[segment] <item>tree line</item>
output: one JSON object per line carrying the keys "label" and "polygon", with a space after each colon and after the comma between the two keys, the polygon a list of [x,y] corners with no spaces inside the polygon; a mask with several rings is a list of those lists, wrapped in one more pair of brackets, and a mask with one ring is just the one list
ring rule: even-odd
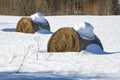
{"label": "tree line", "polygon": [[0,15],[13,15],[28,16],[34,13],[38,12],[42,13],[46,15],[85,15],[83,14],[90,15],[114,15],[118,14],[119,10],[118,9],[118,0],[0,0]]}

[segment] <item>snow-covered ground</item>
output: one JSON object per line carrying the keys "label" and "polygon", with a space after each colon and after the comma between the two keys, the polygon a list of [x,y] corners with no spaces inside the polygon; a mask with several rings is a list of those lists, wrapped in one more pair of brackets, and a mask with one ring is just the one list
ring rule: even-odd
{"label": "snow-covered ground", "polygon": [[[51,32],[50,32],[46,30],[40,30],[34,34],[29,34],[17,32],[15,32],[15,30],[18,20],[22,17],[12,16],[0,16],[0,80],[94,80],[98,79],[103,80],[119,80],[120,78],[120,16],[45,16],[45,17],[48,21],[51,27]],[[47,50],[47,45],[48,41],[53,33],[57,30],[62,27],[73,27],[75,24],[81,22],[79,21],[87,22],[91,24],[94,28],[94,33],[98,36],[102,43],[104,48],[104,51],[101,50],[99,46],[94,44],[90,45],[84,50],[80,52],[55,53],[48,53]],[[18,73],[18,70],[22,62],[22,61],[25,63],[23,64]],[[37,58],[37,54],[39,48],[38,58],[38,61]],[[23,59],[26,54],[26,56],[24,62],[23,60]],[[39,47],[38,46],[39,43]]]}

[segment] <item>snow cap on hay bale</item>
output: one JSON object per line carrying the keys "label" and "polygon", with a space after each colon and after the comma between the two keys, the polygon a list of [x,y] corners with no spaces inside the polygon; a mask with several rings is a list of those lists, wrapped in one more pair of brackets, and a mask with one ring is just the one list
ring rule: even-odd
{"label": "snow cap on hay bale", "polygon": [[[86,22],[81,22],[83,21],[80,22],[76,24],[75,24],[73,28],[75,29],[75,32],[76,30],[79,35],[81,39],[81,44],[84,43],[84,45],[86,44],[86,46],[83,46],[85,47],[82,49],[86,48],[87,44],[88,45],[92,43],[99,45],[103,51],[103,47],[100,40],[99,39],[94,33],[93,30],[95,29],[93,27],[90,23]],[[84,42],[82,42],[82,41],[83,41]]]}
{"label": "snow cap on hay bale", "polygon": [[[45,18],[43,17],[41,17],[41,20],[37,21],[32,21],[36,19],[32,19],[36,16],[33,17],[32,18],[30,17],[24,17],[20,19],[17,25],[16,31],[19,32],[30,33],[34,33],[38,30],[41,29],[45,29],[50,30],[50,28],[49,24]],[[42,21],[43,20],[45,21]]]}
{"label": "snow cap on hay bale", "polygon": [[55,32],[50,39],[48,43],[48,52],[79,52],[81,50],[80,45],[79,35],[77,33],[74,29],[66,27],[67,28],[62,28]]}
{"label": "snow cap on hay bale", "polygon": [[76,30],[74,31],[77,31],[80,36],[84,39],[91,40],[95,39],[94,35],[95,37],[95,35],[93,31],[94,29],[93,27],[90,23],[86,22],[81,22],[83,21],[80,22],[76,24],[75,24],[73,28]]}
{"label": "snow cap on hay bale", "polygon": [[33,23],[41,24],[40,28],[41,28],[45,29],[50,30],[50,26],[47,20],[48,19],[45,19],[44,15],[40,13],[36,13],[30,16],[32,19]]}

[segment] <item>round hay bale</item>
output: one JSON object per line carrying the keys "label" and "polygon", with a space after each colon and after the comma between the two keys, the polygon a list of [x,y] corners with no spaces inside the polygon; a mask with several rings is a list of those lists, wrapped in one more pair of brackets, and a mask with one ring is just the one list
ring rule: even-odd
{"label": "round hay bale", "polygon": [[16,32],[30,33],[34,33],[38,30],[41,29],[45,29],[50,30],[50,27],[48,22],[47,21],[47,25],[45,25],[39,22],[33,22],[31,18],[27,17],[24,17],[20,19],[18,23],[16,28]]}
{"label": "round hay bale", "polygon": [[24,17],[20,19],[17,25],[16,31],[18,32],[31,33],[35,33],[35,28],[34,30],[31,18],[26,18]]}
{"label": "round hay bale", "polygon": [[71,28],[65,27],[67,28],[62,28],[55,32],[50,39],[48,43],[48,52],[81,52],[79,51],[83,50],[89,45],[93,43],[100,45],[101,48],[102,45],[100,41],[97,37],[96,35],[96,38],[94,40],[90,40],[84,39],[81,37],[79,35],[73,28]]}
{"label": "round hay bale", "polygon": [[80,47],[80,43],[79,36],[78,36],[76,31],[74,29],[70,28],[62,28],[60,29],[52,35],[52,36],[48,43],[48,52],[79,52],[81,50]]}

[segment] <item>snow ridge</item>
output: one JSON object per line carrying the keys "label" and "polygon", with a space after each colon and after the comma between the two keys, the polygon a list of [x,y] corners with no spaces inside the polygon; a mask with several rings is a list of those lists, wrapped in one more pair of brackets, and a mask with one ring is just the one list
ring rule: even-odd
{"label": "snow ridge", "polygon": [[73,28],[75,29],[82,38],[90,40],[93,40],[95,35],[94,34],[93,30],[95,29],[93,27],[90,23],[86,22],[80,22],[76,24],[75,24]]}

